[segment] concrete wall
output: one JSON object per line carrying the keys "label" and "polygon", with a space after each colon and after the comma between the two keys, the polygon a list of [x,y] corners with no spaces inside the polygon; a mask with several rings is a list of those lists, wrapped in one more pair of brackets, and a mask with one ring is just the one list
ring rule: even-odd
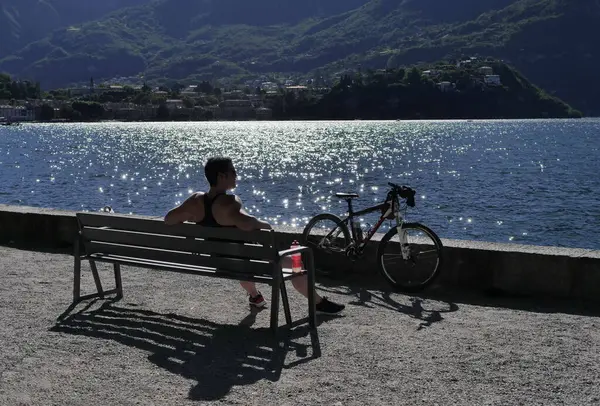
{"label": "concrete wall", "polygon": [[77,222],[74,212],[32,207],[0,205],[0,244],[31,248],[49,248],[70,249],[77,234]]}
{"label": "concrete wall", "polygon": [[[444,247],[444,265],[440,277],[436,283],[441,286],[474,290],[498,290],[506,293],[592,300],[600,300],[600,251],[584,249],[575,249],[443,239]],[[29,207],[0,205],[0,244],[33,249],[56,249],[70,253],[77,231],[77,224],[74,212]],[[343,257],[317,257],[317,265],[325,268],[352,269],[354,274],[378,277],[375,260],[377,241],[373,241],[367,248],[366,259],[353,263]],[[281,227],[276,229],[280,234],[282,247],[288,247],[294,239],[299,239],[301,230]]]}

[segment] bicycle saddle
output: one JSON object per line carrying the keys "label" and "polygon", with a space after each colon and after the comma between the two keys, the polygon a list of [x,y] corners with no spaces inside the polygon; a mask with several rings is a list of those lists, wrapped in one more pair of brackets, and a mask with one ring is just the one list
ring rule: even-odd
{"label": "bicycle saddle", "polygon": [[349,199],[358,198],[359,196],[358,194],[354,193],[336,193],[336,197],[340,198]]}

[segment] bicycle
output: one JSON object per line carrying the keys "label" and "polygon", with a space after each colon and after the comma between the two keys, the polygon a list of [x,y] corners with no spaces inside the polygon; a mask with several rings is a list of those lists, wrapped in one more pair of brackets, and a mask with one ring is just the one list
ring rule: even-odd
{"label": "bicycle", "polygon": [[[383,203],[355,212],[353,208],[353,199],[360,197],[355,193],[336,193],[336,197],[346,200],[348,205],[348,217],[342,219],[330,213],[319,214],[310,220],[303,231],[303,244],[313,248],[316,253],[322,252],[326,254],[343,254],[354,261],[364,256],[365,248],[385,220],[395,220],[395,225],[382,237],[377,250],[377,261],[381,275],[397,290],[405,292],[413,292],[422,290],[431,284],[441,271],[443,246],[439,237],[429,228],[423,224],[405,222],[407,208],[415,206],[415,191],[409,187],[388,183],[390,189]],[[377,223],[367,231],[364,237],[359,221],[354,221],[357,217],[380,210],[381,215]],[[416,270],[417,262],[423,260],[430,272],[424,273]],[[402,277],[408,276],[407,280],[402,280],[392,274],[397,267]],[[413,239],[408,236],[412,232],[418,232],[417,236]],[[333,222],[333,226],[326,226],[326,222]],[[424,278],[413,280],[416,275]],[[397,235],[398,242],[391,241]]]}

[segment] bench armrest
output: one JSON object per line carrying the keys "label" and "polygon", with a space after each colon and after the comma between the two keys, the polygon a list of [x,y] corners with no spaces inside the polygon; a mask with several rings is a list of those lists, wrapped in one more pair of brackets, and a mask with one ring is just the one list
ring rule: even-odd
{"label": "bench armrest", "polygon": [[281,259],[288,256],[306,251],[311,252],[311,248],[309,247],[303,246],[299,246],[297,247],[279,251],[278,255],[281,262]]}
{"label": "bench armrest", "polygon": [[[308,260],[306,266],[307,285],[308,290],[307,294],[309,311],[309,325],[312,329],[316,329],[316,305],[315,301],[316,297],[315,282],[315,276],[314,255],[313,251],[310,247],[302,246],[298,246],[296,247],[284,250],[278,252],[279,259],[278,257],[279,266],[283,265],[281,261],[285,258],[295,254],[304,252],[308,254]],[[287,293],[284,299],[287,303]],[[278,285],[273,285],[276,290]],[[278,281],[277,277],[274,281]]]}

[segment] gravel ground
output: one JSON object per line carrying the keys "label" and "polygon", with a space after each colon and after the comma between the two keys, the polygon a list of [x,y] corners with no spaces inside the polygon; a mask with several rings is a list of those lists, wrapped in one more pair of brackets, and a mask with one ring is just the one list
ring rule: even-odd
{"label": "gravel ground", "polygon": [[[351,286],[319,285],[321,293],[348,305],[344,317],[321,319],[318,331],[320,349],[305,327],[294,328],[284,346],[276,346],[268,330],[269,311],[250,314],[245,297],[236,282],[123,267],[125,298],[119,302],[101,301],[80,304],[68,319],[57,324],[56,318],[70,305],[72,278],[72,258],[67,255],[0,247],[0,405],[177,405],[217,401],[225,404],[322,405],[507,405],[600,404],[599,310],[514,298],[488,298],[456,293],[425,297],[388,294],[381,290],[360,288],[355,282]],[[306,317],[305,300],[293,291],[289,293],[294,317]],[[107,265],[100,268],[105,287],[110,287],[111,275]],[[84,272],[84,291],[90,293],[93,284],[90,272]]]}

